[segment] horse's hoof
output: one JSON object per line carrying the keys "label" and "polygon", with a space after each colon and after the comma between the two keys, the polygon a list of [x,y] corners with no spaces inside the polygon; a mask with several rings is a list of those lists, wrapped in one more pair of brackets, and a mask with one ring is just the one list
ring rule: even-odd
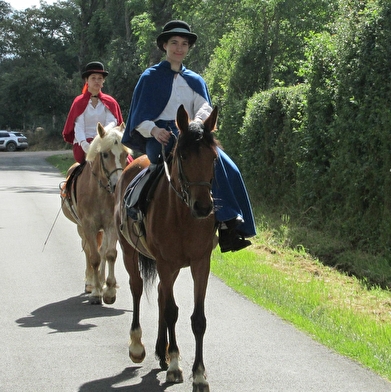
{"label": "horse's hoof", "polygon": [[98,296],[90,296],[89,299],[89,303],[92,305],[101,305],[102,303],[102,298]]}
{"label": "horse's hoof", "polygon": [[210,391],[209,386],[208,384],[194,384],[193,382],[193,392],[208,392]]}
{"label": "horse's hoof", "polygon": [[166,380],[166,382],[173,383],[182,383],[183,381],[183,377],[182,370],[180,369],[175,369],[177,370],[167,371]]}
{"label": "horse's hoof", "polygon": [[110,305],[114,304],[116,300],[116,296],[113,297],[105,296],[103,298],[104,303]]}
{"label": "horse's hoof", "polygon": [[133,355],[133,354],[129,352],[129,356],[133,363],[142,363],[146,355],[145,350],[139,355]]}

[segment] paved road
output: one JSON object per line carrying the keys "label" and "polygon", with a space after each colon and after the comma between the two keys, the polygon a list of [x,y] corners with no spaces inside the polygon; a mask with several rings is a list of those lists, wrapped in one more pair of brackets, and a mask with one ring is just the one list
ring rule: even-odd
{"label": "paved road", "polygon": [[[126,273],[120,257],[116,270],[120,287],[116,304],[109,306],[90,306],[83,292],[84,259],[75,226],[60,214],[45,246],[45,242],[60,207],[58,185],[63,177],[42,158],[51,154],[25,152],[0,153],[0,247],[1,277],[0,294],[2,301],[0,320],[0,345],[2,352],[0,363],[0,392],[72,392],[145,391],[152,392],[191,391],[191,367],[194,356],[194,343],[189,320],[192,309],[192,285],[188,270],[182,272],[176,287],[179,309],[178,334],[185,380],[183,384],[175,385],[165,384],[165,373],[160,371],[153,354],[157,321],[156,296],[154,288],[142,304],[142,322],[148,357],[142,365],[135,365],[128,360],[127,345],[131,307]],[[248,301],[228,288],[216,278],[211,275],[206,304],[208,327],[205,338],[205,361],[208,372],[211,392],[382,392],[391,391],[391,384],[353,362],[325,348],[277,317]]]}

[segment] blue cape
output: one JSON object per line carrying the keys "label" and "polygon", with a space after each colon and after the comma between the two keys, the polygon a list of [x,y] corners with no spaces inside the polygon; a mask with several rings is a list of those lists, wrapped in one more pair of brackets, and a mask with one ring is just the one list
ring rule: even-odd
{"label": "blue cape", "polygon": [[[173,81],[174,77],[177,72],[171,69],[171,64],[167,61],[163,61],[145,70],[141,76],[134,90],[126,126],[122,140],[124,145],[135,150],[145,153],[145,147],[146,139],[139,133],[134,128],[144,121],[148,120],[152,121],[160,115],[166,106],[171,95]],[[182,65],[179,73],[186,81],[190,88],[207,100],[211,105],[211,101],[206,83],[200,75],[190,70],[188,70]]]}

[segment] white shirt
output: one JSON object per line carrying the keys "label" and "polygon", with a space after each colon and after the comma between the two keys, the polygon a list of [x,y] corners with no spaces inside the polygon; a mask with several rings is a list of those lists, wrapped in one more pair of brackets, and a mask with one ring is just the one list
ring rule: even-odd
{"label": "white shirt", "polygon": [[89,138],[94,138],[97,134],[97,123],[100,122],[104,127],[112,124],[114,126],[118,123],[115,117],[105,105],[98,99],[98,102],[95,108],[92,104],[92,100],[90,99],[85,110],[81,115],[76,118],[75,123],[75,127],[74,129],[75,133],[74,144],[78,143],[80,144],[83,140],[87,140]]}
{"label": "white shirt", "polygon": [[192,90],[183,77],[179,74],[174,77],[171,95],[167,104],[164,110],[157,118],[152,121],[148,120],[144,121],[135,128],[143,137],[152,137],[151,130],[156,126],[155,121],[160,120],[175,120],[179,106],[183,104],[189,115],[190,119],[203,121],[207,119],[210,114],[212,109],[208,102],[203,97]]}

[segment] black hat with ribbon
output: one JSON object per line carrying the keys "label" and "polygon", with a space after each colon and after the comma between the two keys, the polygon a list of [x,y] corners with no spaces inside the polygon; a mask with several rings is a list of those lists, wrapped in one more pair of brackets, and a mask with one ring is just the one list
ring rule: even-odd
{"label": "black hat with ribbon", "polygon": [[160,50],[164,51],[163,44],[168,41],[169,37],[176,36],[187,37],[189,41],[189,45],[191,46],[195,43],[197,39],[197,35],[194,33],[192,33],[190,27],[186,22],[178,20],[173,20],[165,24],[162,31],[157,38],[157,45]]}
{"label": "black hat with ribbon", "polygon": [[83,79],[86,78],[88,78],[91,74],[95,73],[99,73],[103,75],[105,78],[108,74],[108,72],[104,70],[104,65],[100,62],[91,62],[87,64],[84,70],[81,75]]}

